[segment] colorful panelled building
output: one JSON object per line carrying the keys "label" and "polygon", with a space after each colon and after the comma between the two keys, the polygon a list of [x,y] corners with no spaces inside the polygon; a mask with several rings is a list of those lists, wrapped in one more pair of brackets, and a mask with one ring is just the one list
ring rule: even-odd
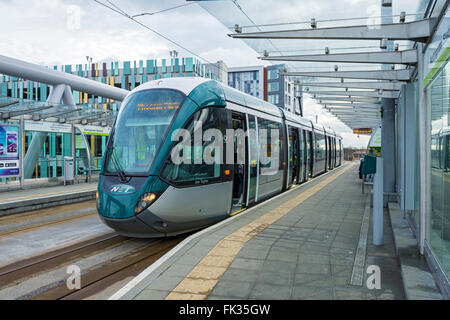
{"label": "colorful panelled building", "polygon": [[[124,89],[131,90],[145,82],[162,78],[199,76],[214,79],[220,81],[226,81],[227,66],[221,61],[214,64],[203,64],[197,59],[192,57],[176,58],[117,62],[113,61],[96,63],[58,66],[54,66],[53,69],[87,78]],[[71,133],[59,132],[49,132],[34,173],[32,178],[54,178],[63,176],[63,156],[71,156]],[[43,101],[47,100],[52,86],[46,84],[21,79],[5,75],[0,75],[0,97],[8,97],[18,99],[24,102]],[[120,102],[114,100],[77,91],[73,91],[75,103],[86,110],[93,109],[99,109],[110,110],[116,113],[120,107]],[[106,148],[107,134],[93,134],[88,136],[89,148],[97,168],[101,167],[101,160]],[[86,148],[83,141],[77,137],[76,144],[76,157],[82,159],[85,155]],[[25,153],[34,133],[25,126]],[[82,165],[80,160],[77,167]]]}

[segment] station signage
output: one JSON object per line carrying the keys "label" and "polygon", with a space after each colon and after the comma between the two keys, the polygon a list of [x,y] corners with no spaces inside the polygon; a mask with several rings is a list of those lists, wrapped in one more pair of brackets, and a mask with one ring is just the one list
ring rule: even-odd
{"label": "station signage", "polygon": [[55,122],[34,121],[30,120],[26,120],[24,126],[24,130],[27,131],[49,132],[58,133],[70,133],[72,132],[72,128],[71,124],[63,124]]}
{"label": "station signage", "polygon": [[83,135],[76,135],[75,138],[75,148],[78,149],[85,149],[86,147],[84,140],[82,136]]}
{"label": "station signage", "polygon": [[82,134],[87,135],[101,135],[108,136],[111,130],[111,128],[109,127],[104,127],[88,125],[77,125],[77,127],[81,132]]}
{"label": "station signage", "polygon": [[353,132],[355,134],[370,134],[372,133],[372,129],[368,128],[361,128],[357,129],[354,129]]}
{"label": "station signage", "polygon": [[19,132],[20,132],[18,125],[0,125],[0,177],[4,178],[9,177],[16,177],[20,176],[20,153],[21,141]]}
{"label": "station signage", "polygon": [[381,143],[382,133],[381,128],[378,128],[374,135],[372,135],[372,136],[369,143],[368,147],[371,148],[369,147],[377,148],[381,148]]}

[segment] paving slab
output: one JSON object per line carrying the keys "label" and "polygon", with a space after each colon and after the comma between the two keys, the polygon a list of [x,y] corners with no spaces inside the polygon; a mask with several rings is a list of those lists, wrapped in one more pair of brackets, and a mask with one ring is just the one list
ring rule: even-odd
{"label": "paving slab", "polygon": [[[367,236],[367,255],[364,259],[364,271],[372,264],[378,264],[381,272],[381,289],[370,289],[366,285],[370,275],[364,272],[362,286],[349,285],[357,251],[366,203],[370,193],[361,194],[361,181],[358,177],[358,166],[347,165],[330,172],[229,219],[195,234],[186,240],[189,244],[161,258],[157,266],[151,266],[132,283],[115,294],[111,299],[170,299],[175,298],[210,299],[314,299],[321,300],[362,299],[367,300],[404,299],[399,260],[395,251],[389,219],[385,219],[385,245],[380,247],[371,246],[372,236],[370,231]],[[222,265],[212,267],[215,258]],[[194,255],[197,245],[202,248]],[[370,219],[369,230],[373,227]]]}

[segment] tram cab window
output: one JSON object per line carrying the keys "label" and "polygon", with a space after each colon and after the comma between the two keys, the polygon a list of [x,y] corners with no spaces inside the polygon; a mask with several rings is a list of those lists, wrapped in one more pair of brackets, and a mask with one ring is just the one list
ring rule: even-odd
{"label": "tram cab window", "polygon": [[151,90],[139,91],[127,98],[119,114],[115,125],[107,155],[107,168],[106,172],[116,172],[118,168],[122,170],[128,175],[148,173],[157,153],[159,147],[162,143],[171,122],[185,97],[182,93],[174,90],[164,89]]}
{"label": "tram cab window", "polygon": [[[172,148],[167,158],[161,174],[162,178],[170,182],[181,185],[204,184],[220,181],[221,175],[221,164],[223,161],[223,137],[225,130],[222,125],[221,116],[223,110],[219,108],[206,108],[198,111],[189,119],[183,128],[185,131],[174,132],[172,136],[172,140],[177,141]],[[202,144],[195,145],[195,136],[202,137]],[[190,141],[183,137],[184,134],[191,138]]]}

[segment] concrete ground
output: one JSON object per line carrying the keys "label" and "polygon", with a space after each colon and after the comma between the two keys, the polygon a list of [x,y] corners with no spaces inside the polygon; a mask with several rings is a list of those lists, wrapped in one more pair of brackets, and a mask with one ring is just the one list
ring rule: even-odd
{"label": "concrete ground", "polygon": [[[395,250],[389,217],[385,216],[384,234],[385,245],[377,247],[372,245],[370,215],[363,219],[368,202],[368,193],[362,195],[357,166],[353,164],[342,167],[260,205],[188,239],[183,244],[169,253],[114,295],[110,299],[321,299],[329,300],[352,299],[405,299],[399,261]],[[373,271],[368,266],[379,266],[381,279],[380,288],[368,288],[367,281]],[[368,284],[377,284],[371,277]]]}

